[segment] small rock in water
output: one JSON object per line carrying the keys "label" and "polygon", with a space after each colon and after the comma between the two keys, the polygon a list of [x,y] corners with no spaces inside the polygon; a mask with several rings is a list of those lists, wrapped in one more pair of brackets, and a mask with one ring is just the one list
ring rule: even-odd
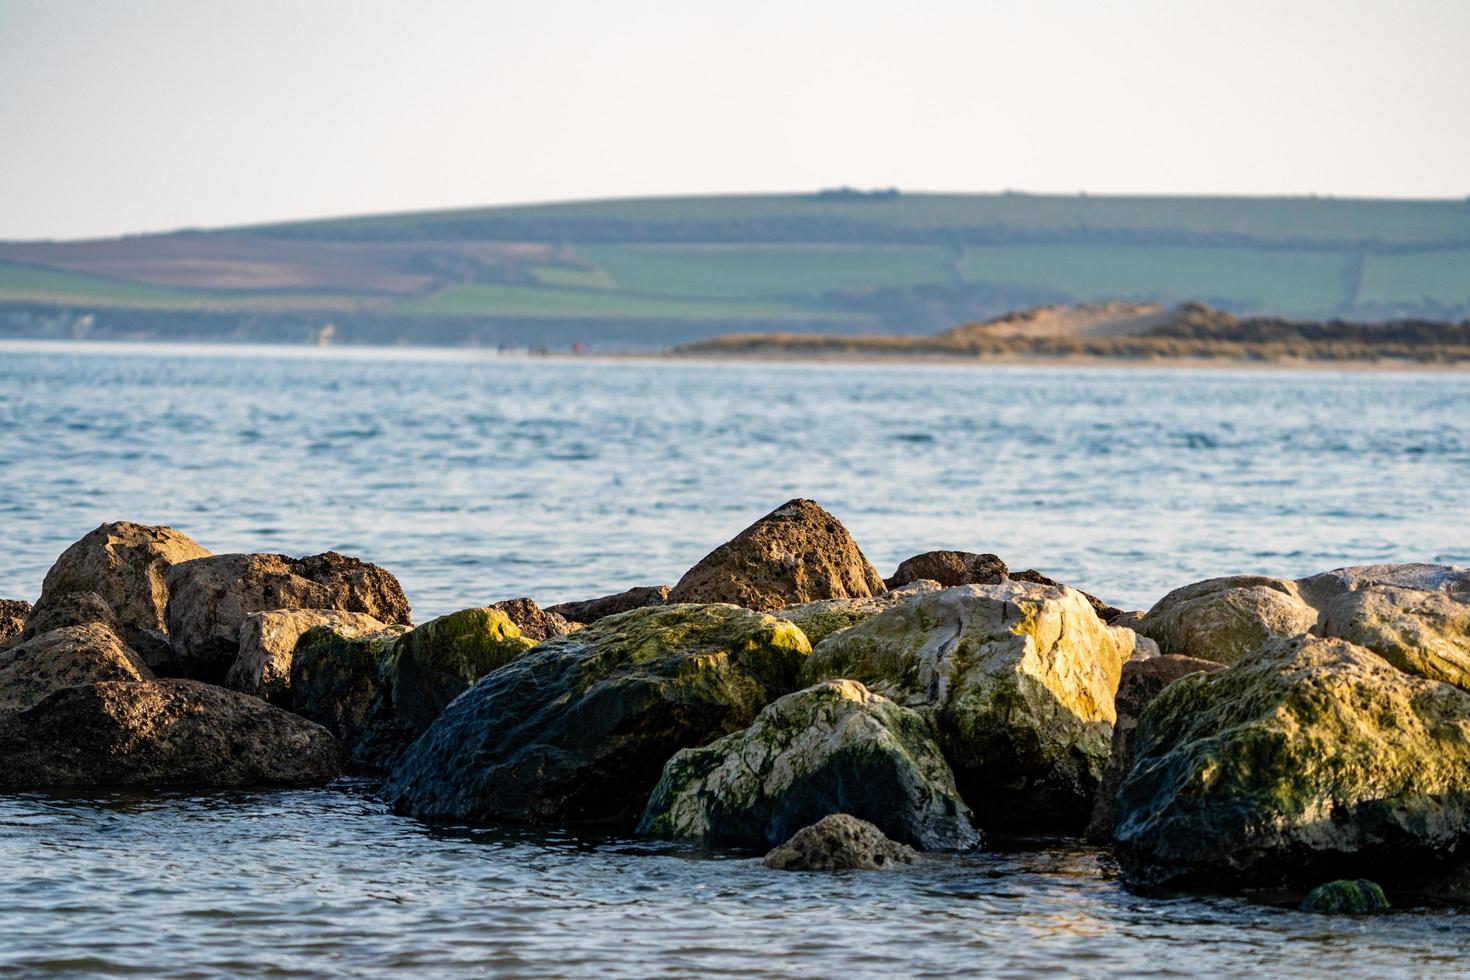
{"label": "small rock in water", "polygon": [[1319,886],[1309,893],[1301,906],[1301,911],[1317,913],[1361,915],[1387,911],[1390,905],[1381,887],[1375,883],[1366,879],[1348,880],[1335,881]]}
{"label": "small rock in water", "polygon": [[914,862],[918,854],[910,848],[890,840],[874,825],[847,814],[833,814],[799,831],[793,837],[767,854],[764,860],[766,867],[777,870],[799,871],[880,870]]}

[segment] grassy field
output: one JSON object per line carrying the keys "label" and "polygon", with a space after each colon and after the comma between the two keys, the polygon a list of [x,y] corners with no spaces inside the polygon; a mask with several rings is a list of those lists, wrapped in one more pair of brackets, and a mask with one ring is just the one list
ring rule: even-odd
{"label": "grassy field", "polygon": [[560,289],[545,287],[493,284],[465,284],[390,308],[390,313],[453,316],[500,316],[521,318],[618,319],[634,318],[751,321],[776,320],[792,321],[845,319],[854,322],[862,317],[774,302],[749,302],[636,295],[617,291]]}
{"label": "grassy field", "polygon": [[219,292],[171,288],[117,280],[65,271],[0,262],[0,302],[129,309],[154,309],[168,311],[211,311],[352,310],[364,306],[362,297],[290,291]]}
{"label": "grassy field", "polygon": [[1423,253],[1377,255],[1370,257],[1365,265],[1359,302],[1389,304],[1421,301],[1427,298],[1450,304],[1458,303],[1470,305],[1470,249]]}

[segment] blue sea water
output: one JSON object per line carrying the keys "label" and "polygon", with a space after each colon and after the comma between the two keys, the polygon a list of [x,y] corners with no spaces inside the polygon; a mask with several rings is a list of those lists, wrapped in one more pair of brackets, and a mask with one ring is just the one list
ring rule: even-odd
{"label": "blue sea water", "polygon": [[[34,599],[46,569],[63,547],[106,519],[178,526],[214,551],[347,552],[397,573],[420,618],[521,594],[548,603],[674,580],[710,549],[791,496],[811,496],[838,515],[885,575],[907,555],[939,547],[998,552],[1013,568],[1034,567],[1127,608],[1143,608],[1173,587],[1213,575],[1253,572],[1296,576],[1350,563],[1417,560],[1470,563],[1470,375],[1073,367],[917,367],[514,358],[474,352],[8,344],[0,357],[0,596]],[[0,797],[0,974],[309,976],[381,973],[549,975],[1226,974],[1405,976],[1460,972],[1470,949],[1470,920],[1453,912],[1406,912],[1368,920],[1331,920],[1225,899],[1145,900],[1121,889],[1104,853],[1059,841],[1034,850],[935,861],[890,875],[771,875],[749,858],[705,855],[633,841],[432,829],[386,813],[361,786],[326,791],[98,798]]]}

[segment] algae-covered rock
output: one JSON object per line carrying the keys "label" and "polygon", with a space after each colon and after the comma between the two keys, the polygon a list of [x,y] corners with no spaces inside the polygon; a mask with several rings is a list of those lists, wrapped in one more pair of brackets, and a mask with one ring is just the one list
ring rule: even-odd
{"label": "algae-covered rock", "polygon": [[125,643],[152,665],[167,653],[167,629],[165,612],[169,596],[166,574],[176,564],[210,555],[209,551],[174,528],[121,522],[104,523],[67,548],[47,572],[32,618],[53,614],[71,596],[90,592],[100,597],[115,613],[118,632]]}
{"label": "algae-covered rock", "polygon": [[536,645],[534,641],[524,636],[504,611],[491,607],[462,610],[433,620],[406,633],[394,643],[390,673],[386,679],[391,692],[394,714],[408,729],[416,733],[424,731],[453,699],[488,673],[507,664]]}
{"label": "algae-covered rock", "polygon": [[768,848],[829,813],[847,813],[875,824],[889,837],[925,850],[962,849],[980,844],[950,770],[921,715],[874,694],[853,680],[826,682],[778,699],[762,711],[751,727],[699,748],[681,750],[668,763],[645,811],[638,832],[700,841],[717,846]]}
{"label": "algae-covered rock", "polygon": [[882,580],[845,528],[831,515],[811,500],[795,499],[773,511],[701,560],[682,577],[670,594],[671,603],[732,603],[760,611],[776,611],[787,605],[833,598],[860,598],[880,594],[886,589]]}
{"label": "algae-covered rock", "polygon": [[1137,639],[1132,631],[1107,627],[1094,614],[1083,596],[1071,588],[1009,581],[998,585],[974,585],[918,594],[869,619],[829,637],[818,646],[802,671],[804,684],[845,677],[926,715],[956,776],[962,794],[984,828],[1082,828],[1093,792],[1105,772],[1115,714],[1113,700],[1123,663],[1134,653]]}
{"label": "algae-covered rock", "polygon": [[341,774],[342,749],[325,729],[253,697],[198,682],[181,680],[104,681],[57,690],[27,711],[0,716],[0,786],[17,789],[144,786],[231,787],[266,785],[322,785]]}
{"label": "algae-covered rock", "polygon": [[1372,650],[1401,670],[1432,680],[1440,680],[1470,691],[1470,592],[1425,591],[1378,585],[1343,593],[1326,602],[1317,631],[1325,635],[1338,637]]}
{"label": "algae-covered rock", "polygon": [[923,579],[947,587],[970,584],[997,584],[1009,576],[1007,566],[997,555],[986,553],[982,554],[958,551],[941,550],[923,553],[905,560],[885,582],[886,588],[895,589]]}
{"label": "algae-covered rock", "polygon": [[3,648],[17,637],[24,628],[26,619],[32,608],[31,604],[23,600],[0,599],[0,648]]}
{"label": "algae-covered rock", "polygon": [[785,607],[780,613],[781,617],[797,625],[806,635],[814,647],[833,633],[861,622],[919,592],[939,590],[939,584],[928,580],[917,580],[881,595],[865,598],[829,599]]}
{"label": "algae-covered rock", "polygon": [[309,629],[326,625],[342,636],[357,636],[381,632],[387,625],[366,614],[314,609],[283,609],[247,614],[240,628],[238,654],[225,679],[225,687],[288,705],[293,653],[299,639]]}
{"label": "algae-covered rock", "polygon": [[789,622],[734,606],[681,604],[640,609],[603,619],[571,635],[553,638],[491,673],[454,701],[399,761],[384,792],[397,810],[425,818],[491,822],[542,823],[606,822],[632,828],[669,758],[680,749],[698,746],[750,725],[765,704],[795,689],[801,663],[811,650],[805,636]]}
{"label": "algae-covered rock", "polygon": [[766,867],[776,870],[799,871],[883,870],[913,863],[918,856],[911,848],[886,838],[880,829],[872,824],[847,814],[833,814],[799,831],[789,840],[770,851],[764,860]]}
{"label": "algae-covered rock", "polygon": [[151,679],[153,675],[137,654],[123,642],[110,626],[98,622],[55,629],[30,638],[0,652],[0,712],[26,710],[61,688],[105,681],[126,681]]}
{"label": "algae-covered rock", "polygon": [[650,606],[660,606],[668,603],[671,587],[666,585],[637,587],[622,592],[593,599],[563,603],[547,608],[546,612],[560,615],[572,623],[590,624],[608,616]]}
{"label": "algae-covered rock", "polygon": [[368,633],[319,625],[305,631],[296,642],[290,662],[290,682],[287,694],[292,711],[327,728],[343,743],[357,768],[380,772],[390,766],[418,734],[395,718],[388,679],[395,642],[409,629],[399,625]]}
{"label": "algae-covered rock", "polygon": [[1197,582],[1169,593],[1149,610],[1137,628],[1138,632],[1157,641],[1163,653],[1189,656],[1225,664],[1234,663],[1273,638],[1294,636],[1313,629],[1319,613],[1302,598],[1296,582],[1260,576],[1234,576]]}
{"label": "algae-covered rock", "polygon": [[1225,670],[1188,676],[1168,686],[1145,710],[1138,725],[1135,763],[1119,789],[1115,851],[1128,878],[1138,884],[1307,885],[1352,869],[1379,877],[1416,874],[1440,866],[1470,845],[1470,695],[1450,685],[1406,675],[1372,652],[1339,639],[1301,637],[1273,640]]}
{"label": "algae-covered rock", "polygon": [[1391,907],[1382,888],[1374,882],[1364,879],[1349,880],[1343,879],[1318,886],[1307,895],[1301,906],[1301,911],[1313,913],[1361,915],[1386,911]]}

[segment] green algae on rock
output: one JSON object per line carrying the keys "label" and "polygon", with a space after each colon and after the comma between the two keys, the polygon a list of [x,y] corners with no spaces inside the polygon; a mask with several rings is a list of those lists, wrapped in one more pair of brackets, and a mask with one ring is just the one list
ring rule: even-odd
{"label": "green algae on rock", "polygon": [[486,674],[507,664],[536,645],[534,641],[524,636],[505,611],[491,607],[461,610],[438,618],[409,631],[395,642],[386,680],[391,691],[394,713],[409,729],[420,732],[426,729],[449,702]]}
{"label": "green algae on rock", "polygon": [[814,648],[831,634],[862,622],[919,592],[934,591],[941,587],[931,580],[916,580],[878,596],[859,598],[847,598],[820,600],[786,607],[780,611],[781,617],[797,625],[806,635]]}
{"label": "green algae on rock", "polygon": [[1295,581],[1259,576],[1232,576],[1201,581],[1172,591],[1152,607],[1137,626],[1137,632],[1158,642],[1162,653],[1188,656],[1224,664],[1232,664],[1273,638],[1294,636],[1311,630],[1319,615],[1303,598]]}
{"label": "green algae on rock", "polygon": [[680,749],[698,746],[750,725],[767,703],[795,689],[802,661],[811,653],[807,638],[792,623],[731,605],[678,604],[643,608],[608,617],[567,636],[552,638],[485,677],[451,704],[397,763],[384,794],[397,810],[425,818],[479,822],[548,823],[605,822],[630,828],[637,822],[666,762]]}
{"label": "green algae on rock", "polygon": [[1433,869],[1470,845],[1470,695],[1452,686],[1403,674],[1372,652],[1339,639],[1304,637],[1274,640],[1225,670],[1195,674],[1171,684],[1146,708],[1139,722],[1134,766],[1119,788],[1115,849],[1127,879],[1138,885],[1303,885],[1353,868],[1379,877],[1412,875]]}
{"label": "green algae on rock", "polygon": [[1306,897],[1301,905],[1301,911],[1313,913],[1363,915],[1386,911],[1390,908],[1390,904],[1382,888],[1374,882],[1364,879],[1339,879],[1316,887]]}
{"label": "green algae on rock", "polygon": [[702,747],[682,750],[669,761],[643,815],[638,832],[726,846],[769,848],[829,813],[847,813],[876,825],[886,836],[924,850],[966,849],[981,843],[949,769],[922,716],[873,693],[854,680],[828,681],[776,700],[762,711],[751,727]]}
{"label": "green algae on rock", "polygon": [[239,652],[224,680],[224,686],[289,707],[292,659],[298,640],[310,629],[329,625],[337,635],[345,637],[381,633],[387,625],[366,614],[314,609],[279,609],[248,614],[240,627]]}
{"label": "green algae on rock", "polygon": [[1123,663],[1136,652],[1138,639],[1131,630],[1110,628],[1099,620],[1082,594],[1067,587],[1009,581],[996,585],[973,585],[917,594],[857,625],[830,636],[817,647],[803,670],[803,684],[844,677],[925,714],[956,776],[960,791],[984,828],[1079,829],[1086,822],[1091,796],[1106,770],[1115,713],[1113,701]]}
{"label": "green algae on rock", "polygon": [[308,630],[297,640],[290,663],[289,701],[294,712],[324,726],[342,741],[357,767],[372,770],[386,769],[417,735],[393,716],[385,666],[391,663],[393,645],[408,629],[400,625],[369,633],[323,625]]}

